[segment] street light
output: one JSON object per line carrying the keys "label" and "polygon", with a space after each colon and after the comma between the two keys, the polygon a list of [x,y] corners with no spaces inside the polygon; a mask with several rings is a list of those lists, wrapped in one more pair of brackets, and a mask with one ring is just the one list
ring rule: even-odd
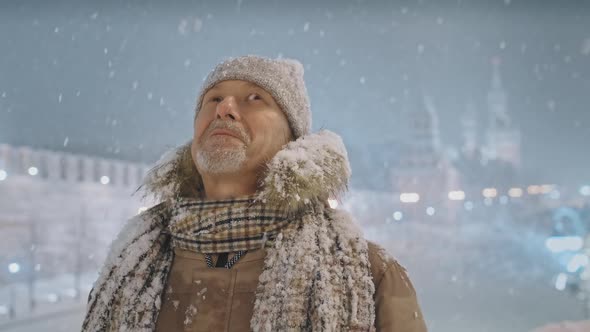
{"label": "street light", "polygon": [[550,193],[554,188],[556,186],[549,184],[543,184],[545,185],[541,185],[540,188],[541,193],[546,194]]}
{"label": "street light", "polygon": [[559,253],[567,251],[575,252],[580,250],[583,248],[584,240],[579,236],[554,236],[547,238],[545,242],[545,246],[553,253]]}
{"label": "street light", "polygon": [[531,195],[536,195],[540,194],[542,190],[540,185],[531,185],[527,187],[527,192]]}
{"label": "street light", "polygon": [[496,188],[486,188],[482,190],[482,195],[486,198],[494,198],[496,197],[498,193]]}
{"label": "street light", "polygon": [[454,191],[450,191],[448,194],[448,198],[455,201],[464,200],[465,198],[465,192],[461,190],[456,190]]}
{"label": "street light", "polygon": [[6,171],[2,169],[0,169],[0,181],[3,181],[7,178],[7,174],[8,175]]}
{"label": "street light", "polygon": [[20,265],[17,263],[13,262],[8,265],[8,269],[11,274],[15,274],[19,272],[20,270]]}
{"label": "street light", "polygon": [[32,176],[34,176],[38,174],[38,170],[37,168],[33,166],[28,169],[28,173]]}
{"label": "street light", "polygon": [[419,201],[420,199],[420,195],[417,193],[401,193],[400,196],[400,201],[403,203],[415,203]]}
{"label": "street light", "polygon": [[523,191],[522,189],[517,187],[512,187],[514,188],[510,188],[508,192],[509,196],[513,198],[522,197],[523,195]]}
{"label": "street light", "polygon": [[108,184],[110,182],[110,178],[107,176],[103,176],[100,178],[100,182],[104,185]]}

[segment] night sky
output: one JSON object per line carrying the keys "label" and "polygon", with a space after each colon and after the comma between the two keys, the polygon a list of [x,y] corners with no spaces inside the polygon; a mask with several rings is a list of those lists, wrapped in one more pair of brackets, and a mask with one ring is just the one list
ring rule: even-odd
{"label": "night sky", "polygon": [[193,110],[197,92],[204,77],[224,57],[250,54],[299,58],[306,66],[305,76],[312,106],[314,129],[327,128],[340,133],[351,150],[366,149],[377,156],[381,152],[373,147],[395,139],[404,96],[421,93],[431,97],[438,112],[444,149],[461,147],[460,117],[469,102],[475,106],[482,122],[487,118],[486,96],[491,82],[491,58],[500,57],[503,83],[508,96],[508,110],[516,125],[521,128],[524,171],[535,181],[576,185],[590,183],[590,156],[586,149],[590,136],[590,1],[581,1],[309,1],[122,1],[118,2],[50,1],[0,1],[0,142],[152,163],[166,150],[191,138]]}

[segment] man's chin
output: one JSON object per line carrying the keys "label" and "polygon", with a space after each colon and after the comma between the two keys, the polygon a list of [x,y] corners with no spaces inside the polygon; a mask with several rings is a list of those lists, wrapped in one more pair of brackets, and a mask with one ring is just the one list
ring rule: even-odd
{"label": "man's chin", "polygon": [[211,174],[227,174],[239,172],[245,163],[246,157],[245,152],[243,148],[238,149],[234,148],[215,148],[217,149],[197,153],[197,161],[201,170]]}

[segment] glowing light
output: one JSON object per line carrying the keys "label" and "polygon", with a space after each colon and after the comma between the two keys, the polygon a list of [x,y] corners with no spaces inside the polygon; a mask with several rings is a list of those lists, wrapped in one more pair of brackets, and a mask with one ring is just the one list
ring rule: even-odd
{"label": "glowing light", "polygon": [[420,199],[420,197],[418,193],[403,193],[401,194],[400,195],[400,201],[404,203],[415,203],[419,201]]}
{"label": "glowing light", "polygon": [[565,288],[567,284],[567,275],[563,273],[560,273],[557,277],[556,279],[555,286],[557,290],[563,291]]}
{"label": "glowing light", "polygon": [[436,212],[434,207],[429,207],[426,209],[426,213],[430,216],[433,216],[435,213]]}
{"label": "glowing light", "polygon": [[399,221],[403,219],[403,213],[401,211],[397,211],[393,213],[393,218],[397,221]]}
{"label": "glowing light", "polygon": [[20,270],[20,265],[17,263],[11,263],[8,265],[8,269],[10,273],[14,274],[19,272]]}
{"label": "glowing light", "polygon": [[328,199],[328,201],[330,208],[335,209],[338,207],[338,201],[334,199]]}
{"label": "glowing light", "polygon": [[531,185],[527,187],[527,192],[531,195],[537,195],[541,193],[541,187],[537,185]]}
{"label": "glowing light", "polygon": [[587,255],[583,254],[577,254],[572,257],[570,261],[568,262],[567,267],[568,272],[574,273],[575,272],[582,267],[586,267],[589,263],[589,259]]}
{"label": "glowing light", "polygon": [[464,206],[465,210],[470,211],[473,209],[474,205],[471,201],[466,201],[464,204]]}
{"label": "glowing light", "polygon": [[541,193],[545,194],[549,193],[553,190],[554,186],[555,185],[550,185],[544,184],[546,185],[541,185],[540,188]]}
{"label": "glowing light", "polygon": [[108,184],[110,182],[110,178],[107,176],[103,176],[100,178],[100,182],[104,185]]}
{"label": "glowing light", "polygon": [[523,195],[523,190],[520,188],[516,188],[510,188],[508,192],[509,196],[515,198],[524,196]]}
{"label": "glowing light", "polygon": [[28,173],[32,176],[34,176],[38,174],[38,169],[35,167],[31,167],[28,169]]}
{"label": "glowing light", "polygon": [[[584,196],[590,196],[590,186],[588,185],[583,185],[579,190],[580,194]],[[1,176],[0,174],[0,178],[1,180]]]}
{"label": "glowing light", "polygon": [[545,240],[545,245],[551,252],[556,253],[567,251],[576,251],[580,250],[583,246],[583,239],[578,236],[565,236],[559,237],[551,237]]}
{"label": "glowing light", "polygon": [[0,315],[6,315],[9,311],[7,307],[3,305],[0,305]]}
{"label": "glowing light", "polygon": [[459,190],[457,191],[450,191],[448,194],[448,198],[451,200],[463,200],[465,199],[465,195],[464,191]]}
{"label": "glowing light", "polygon": [[493,198],[497,196],[497,189],[495,188],[484,188],[482,192],[483,196],[487,198]]}
{"label": "glowing light", "polygon": [[148,209],[147,207],[143,207],[143,206],[139,208],[137,214],[140,214]]}
{"label": "glowing light", "polygon": [[57,294],[53,293],[51,293],[47,295],[47,298],[48,302],[53,303],[57,302],[59,298]]}
{"label": "glowing light", "polygon": [[0,170],[0,181],[4,181],[6,179],[8,175],[6,171],[1,169]]}

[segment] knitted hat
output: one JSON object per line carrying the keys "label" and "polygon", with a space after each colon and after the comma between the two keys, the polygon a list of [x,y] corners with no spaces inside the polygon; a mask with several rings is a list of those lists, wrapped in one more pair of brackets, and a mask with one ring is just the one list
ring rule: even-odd
{"label": "knitted hat", "polygon": [[261,87],[271,95],[286,115],[295,139],[310,133],[311,129],[311,115],[308,95],[303,78],[304,70],[303,65],[295,59],[273,59],[252,55],[247,55],[235,58],[230,58],[220,63],[209,73],[204,82],[197,101],[196,112],[200,110],[204,96],[208,90],[220,82],[228,80],[242,80],[251,82]]}

